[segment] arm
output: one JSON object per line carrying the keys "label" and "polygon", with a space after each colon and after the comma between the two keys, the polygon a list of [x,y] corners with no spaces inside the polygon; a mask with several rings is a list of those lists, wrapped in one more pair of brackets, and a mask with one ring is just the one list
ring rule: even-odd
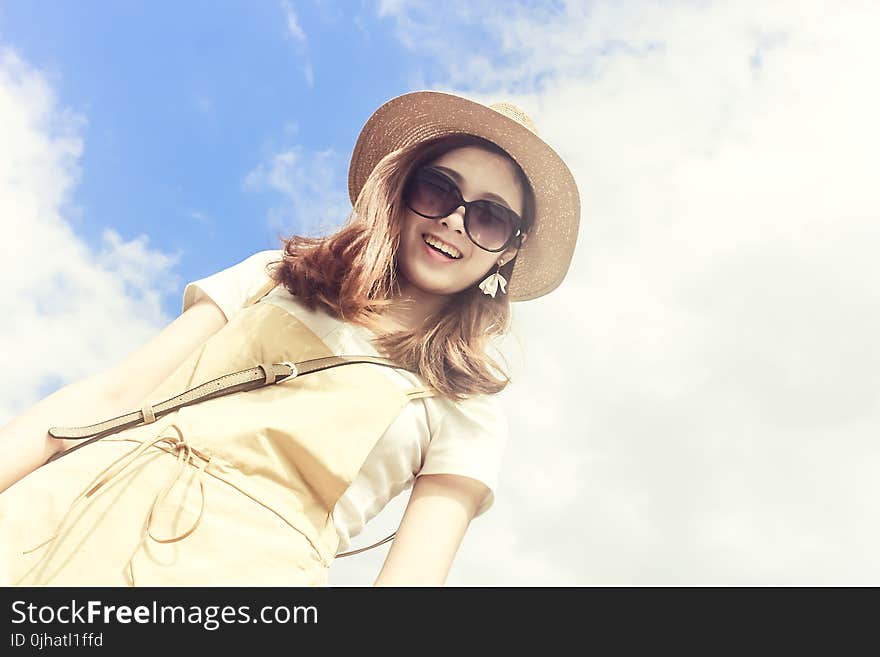
{"label": "arm", "polygon": [[51,455],[77,442],[52,438],[47,431],[51,426],[81,426],[130,412],[157,386],[174,371],[189,354],[226,323],[225,315],[214,302],[206,298],[190,307],[149,341],[111,369],[67,385],[43,399],[0,428],[0,493],[4,490],[46,462]]}
{"label": "arm", "polygon": [[374,586],[443,586],[455,556],[470,522],[488,490],[485,484],[469,477],[450,474],[426,474],[416,478],[412,493],[399,529]]}

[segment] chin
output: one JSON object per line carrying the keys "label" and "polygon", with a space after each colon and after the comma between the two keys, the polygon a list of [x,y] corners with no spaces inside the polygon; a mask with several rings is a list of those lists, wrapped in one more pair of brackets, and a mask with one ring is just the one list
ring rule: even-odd
{"label": "chin", "polygon": [[402,277],[411,285],[423,293],[442,296],[448,296],[453,295],[465,288],[448,281],[444,281],[438,277],[433,272],[427,271],[422,271],[418,268],[411,270],[405,268],[401,270]]}
{"label": "chin", "polygon": [[407,279],[410,284],[422,292],[429,294],[443,296],[449,296],[454,294],[459,291],[447,285],[443,285],[437,282],[416,276]]}

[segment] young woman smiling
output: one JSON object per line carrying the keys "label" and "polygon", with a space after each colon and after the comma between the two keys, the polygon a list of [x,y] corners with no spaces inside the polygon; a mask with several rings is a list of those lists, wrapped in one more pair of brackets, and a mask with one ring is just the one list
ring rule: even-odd
{"label": "young woman smiling", "polygon": [[443,585],[470,521],[493,506],[507,429],[497,396],[509,380],[487,351],[509,325],[510,302],[535,298],[554,290],[565,276],[574,249],[580,214],[579,194],[571,172],[522,111],[507,102],[488,106],[451,94],[421,90],[391,99],[373,113],[358,136],[348,172],[352,213],[340,231],[322,238],[289,237],[278,250],[262,251],[185,287],[182,315],[116,367],[53,393],[0,430],[0,585],[325,585],[333,559],[362,551],[341,552],[394,495],[413,487],[404,516],[394,539],[375,585]]}

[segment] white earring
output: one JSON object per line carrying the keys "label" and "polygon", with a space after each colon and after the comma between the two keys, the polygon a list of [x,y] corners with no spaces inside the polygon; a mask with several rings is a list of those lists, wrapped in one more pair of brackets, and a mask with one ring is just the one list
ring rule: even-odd
{"label": "white earring", "polygon": [[500,286],[502,293],[506,293],[506,287],[507,281],[500,273],[500,269],[504,261],[499,261],[495,272],[486,277],[480,284],[479,287],[483,292],[485,294],[494,298],[498,288]]}

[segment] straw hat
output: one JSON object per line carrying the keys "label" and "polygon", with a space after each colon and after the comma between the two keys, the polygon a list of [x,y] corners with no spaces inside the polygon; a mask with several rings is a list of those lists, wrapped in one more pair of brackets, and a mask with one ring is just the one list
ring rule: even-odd
{"label": "straw hat", "polygon": [[442,135],[468,133],[490,140],[505,150],[520,166],[530,181],[535,194],[535,219],[528,238],[517,253],[507,291],[510,301],[523,301],[544,295],[556,288],[566,275],[575,247],[580,215],[580,197],[575,181],[569,169],[558,154],[538,136],[535,125],[523,111],[511,103],[502,102],[487,106],[457,95],[435,91],[417,91],[398,96],[386,102],[373,113],[362,128],[352,153],[348,178],[349,193],[353,206],[370,172],[383,157],[396,149]]}

